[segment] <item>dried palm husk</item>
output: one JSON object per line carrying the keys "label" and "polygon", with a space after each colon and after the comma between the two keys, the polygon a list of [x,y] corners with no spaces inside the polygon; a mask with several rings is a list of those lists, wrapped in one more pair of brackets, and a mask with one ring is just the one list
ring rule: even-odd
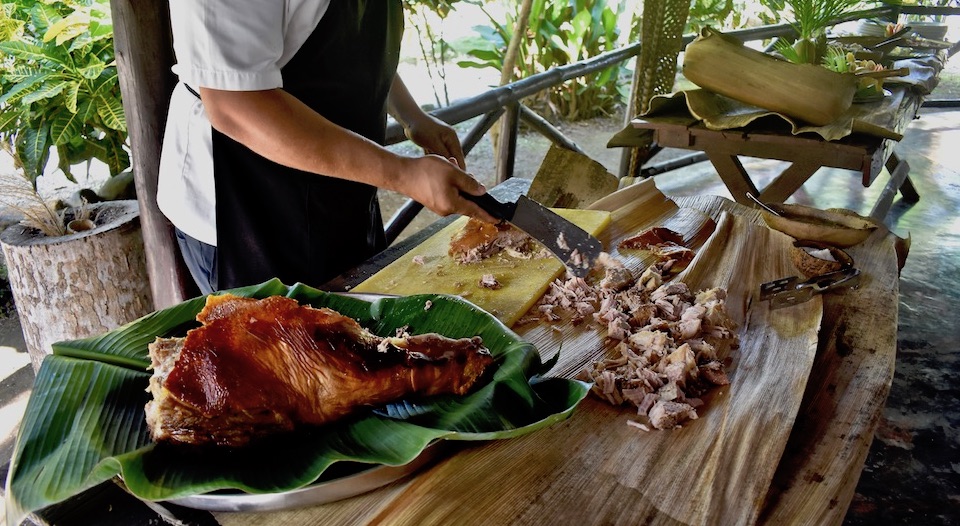
{"label": "dried palm husk", "polygon": [[[399,523],[457,523],[710,524],[750,524],[756,522],[797,413],[816,351],[821,309],[819,297],[799,306],[773,311],[757,300],[759,283],[794,273],[789,255],[792,239],[741,217],[722,215],[717,223],[696,211],[679,208],[656,191],[638,194],[612,211],[613,222],[605,231],[605,246],[614,247],[618,240],[649,226],[664,225],[682,234],[687,245],[697,248],[698,254],[686,271],[675,278],[688,283],[692,290],[721,286],[728,289],[728,311],[739,321],[741,347],[728,355],[731,384],[709,394],[700,418],[679,429],[646,433],[627,424],[635,410],[614,407],[595,399],[585,399],[572,419],[544,432],[479,450],[462,451],[411,484],[390,505],[389,518]],[[513,329],[547,356],[559,360],[550,375],[572,377],[591,360],[609,351],[603,332],[589,325],[573,326],[559,322],[554,326],[522,325]],[[633,259],[621,254],[628,266],[644,267],[651,258],[640,253]],[[575,502],[577,506],[557,505],[561,502]],[[542,480],[564,481],[543,485]],[[616,195],[606,202],[619,202]]]}
{"label": "dried palm husk", "polygon": [[840,270],[840,269],[853,266],[853,259],[843,250],[824,243],[806,240],[797,240],[794,244],[791,252],[794,264],[803,275],[809,278]]}
{"label": "dried palm husk", "polygon": [[877,223],[849,211],[836,209],[822,210],[807,206],[792,204],[767,204],[776,214],[762,212],[763,220],[769,227],[791,236],[798,240],[806,240],[817,241],[838,247],[846,248],[862,242],[878,228]]}
{"label": "dried palm husk", "polygon": [[851,106],[859,81],[852,74],[840,74],[815,64],[795,64],[744,46],[740,41],[709,28],[704,28],[699,37],[687,46],[684,56],[683,73],[686,78],[703,88],[745,103],[793,117],[820,126],[830,124],[841,116]]}

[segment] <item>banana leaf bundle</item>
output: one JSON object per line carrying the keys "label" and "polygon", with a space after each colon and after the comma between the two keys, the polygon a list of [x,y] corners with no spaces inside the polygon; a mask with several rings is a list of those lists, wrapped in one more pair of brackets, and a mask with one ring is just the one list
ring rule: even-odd
{"label": "banana leaf bundle", "polygon": [[684,56],[682,71],[687,79],[705,89],[754,106],[786,115],[820,126],[829,124],[837,119],[851,106],[859,81],[854,75],[837,73],[818,65],[810,64],[795,64],[747,47],[737,39],[709,28],[704,28],[699,37],[687,46]]}
{"label": "banana leaf bundle", "polygon": [[521,436],[566,418],[586,395],[590,385],[578,381],[543,377],[554,363],[544,363],[532,344],[526,342],[488,313],[455,296],[437,295],[379,298],[369,302],[357,297],[325,293],[299,284],[289,287],[275,280],[263,284],[229,291],[235,295],[258,298],[281,294],[316,307],[328,307],[355,319],[377,335],[390,335],[403,326],[412,333],[434,332],[455,338],[479,335],[495,359],[495,371],[488,382],[464,397],[440,396],[414,401],[400,401],[331,425],[279,435],[242,449],[195,451],[151,442],[145,421],[150,358],[146,347],[158,336],[180,336],[196,325],[195,317],[205,303],[203,296],[152,314],[98,337],[57,343],[39,371],[20,428],[8,477],[6,498],[7,524],[16,525],[28,514],[119,476],[129,491],[143,500],[166,500],[226,489],[254,493],[276,493],[313,484],[337,461],[398,466],[410,462],[436,440],[490,440]]}

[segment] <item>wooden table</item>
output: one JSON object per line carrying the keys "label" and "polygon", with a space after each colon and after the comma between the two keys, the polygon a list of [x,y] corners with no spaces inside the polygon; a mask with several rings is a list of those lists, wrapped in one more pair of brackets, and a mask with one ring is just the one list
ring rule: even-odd
{"label": "wooden table", "polygon": [[[520,438],[465,446],[420,473],[373,492],[334,503],[294,510],[257,513],[215,513],[216,521],[225,526],[243,526],[268,523],[315,524],[677,524],[670,516],[670,503],[657,503],[631,487],[631,478],[638,476],[628,458],[606,457],[601,446],[612,433],[622,433],[624,415],[589,397],[568,421]],[[741,517],[737,523],[796,524],[840,524],[849,506],[892,379],[896,348],[898,277],[898,239],[881,227],[866,243],[850,249],[867,278],[859,289],[823,298],[823,317],[800,409],[770,487],[761,493],[758,515]],[[439,228],[437,224],[331,283],[330,287],[346,290],[416,247],[418,242]],[[725,212],[759,226],[758,211],[718,197],[676,199],[676,204],[688,211],[700,211],[718,220]],[[623,198],[644,208],[674,206],[654,187],[651,179],[627,191]],[[501,200],[525,191],[527,181],[511,180],[492,190]],[[557,366],[565,377],[575,366]],[[536,337],[533,332],[519,327],[518,332]]]}
{"label": "wooden table", "polygon": [[[191,523],[242,526],[265,524],[465,524],[678,524],[671,511],[674,504],[637,490],[637,479],[664,474],[638,472],[632,454],[643,452],[641,432],[624,424],[630,410],[619,410],[590,397],[565,421],[520,438],[455,446],[452,452],[410,477],[365,494],[333,503],[297,509],[252,513],[198,513],[162,503],[148,504],[153,511]],[[754,512],[725,522],[748,524],[841,524],[851,500],[892,380],[896,351],[898,278],[905,252],[902,241],[881,226],[865,243],[848,249],[865,276],[858,289],[816,299],[801,309],[822,309],[822,320],[807,357],[792,359],[784,367],[803,365],[808,371],[793,421],[784,423],[783,453],[769,471],[766,486],[755,489]],[[606,209],[621,210],[623,202],[671,226],[701,224],[704,215],[720,224],[733,220],[763,228],[757,210],[714,196],[668,199],[648,180],[613,195]],[[112,524],[127,510],[117,505],[121,499],[105,485],[37,514],[44,523]],[[445,218],[327,285],[329,289],[347,290],[408,252],[451,220]],[[585,348],[577,337],[565,341],[564,357],[552,373],[571,377],[579,364],[604,352],[604,348]],[[743,497],[739,493],[723,497],[725,476],[721,472],[711,488],[689,486],[715,509]],[[549,354],[557,351],[542,327],[514,328]],[[491,190],[501,201],[526,192],[529,182],[514,178]],[[615,212],[613,230],[600,237],[607,244],[637,226]],[[157,519],[142,520],[141,513],[123,522],[130,524],[155,524]],[[764,417],[777,419],[778,407],[772,401]],[[695,233],[689,242],[703,248],[705,240]],[[709,524],[714,516],[701,514],[694,523]],[[610,450],[611,436],[626,445]],[[733,283],[732,287],[753,289],[754,284]],[[684,505],[695,510],[701,501],[694,499]]]}
{"label": "wooden table", "polygon": [[[894,153],[895,140],[856,132],[842,139],[827,142],[813,132],[793,136],[788,126],[775,126],[766,121],[738,129],[713,130],[696,120],[686,122],[669,119],[637,119],[631,122],[634,127],[653,130],[655,142],[660,146],[700,151],[704,152],[736,201],[742,204],[753,205],[753,201],[747,197],[748,192],[765,202],[782,203],[794,193],[821,167],[833,167],[859,172],[864,188],[872,185],[885,166],[891,176],[869,216],[879,221],[884,219],[898,190],[907,202],[917,202],[919,196],[909,178],[909,164]],[[892,90],[892,97],[898,108],[890,125],[895,134],[903,134],[907,126],[915,117],[923,98],[920,94],[905,87],[897,87]],[[788,161],[792,163],[780,172],[765,188],[759,190],[738,156]]]}

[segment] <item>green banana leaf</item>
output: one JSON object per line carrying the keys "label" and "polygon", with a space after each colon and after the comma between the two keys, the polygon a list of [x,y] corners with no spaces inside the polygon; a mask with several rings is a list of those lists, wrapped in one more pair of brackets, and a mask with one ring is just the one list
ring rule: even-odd
{"label": "green banana leaf", "polygon": [[289,287],[274,279],[261,285],[229,291],[237,295],[260,298],[280,294],[317,307],[329,307],[351,317],[378,335],[390,335],[403,326],[412,334],[434,332],[455,338],[480,335],[495,359],[493,374],[465,397],[449,395],[399,401],[330,425],[274,436],[243,449],[195,448],[151,442],[145,422],[144,406],[148,400],[149,360],[147,346],[158,336],[177,336],[198,325],[194,318],[206,301],[201,297],[151,314],[101,336],[57,343],[39,370],[19,432],[7,479],[7,524],[17,525],[27,514],[64,500],[119,475],[130,492],[145,500],[165,500],[227,489],[255,493],[289,491],[316,482],[336,462],[393,465],[406,465],[436,440],[485,440],[509,438],[526,434],[568,417],[590,388],[585,382],[543,377],[553,363],[542,363],[536,349],[489,314],[457,296],[424,295],[366,300],[360,298],[323,292],[299,284]]}

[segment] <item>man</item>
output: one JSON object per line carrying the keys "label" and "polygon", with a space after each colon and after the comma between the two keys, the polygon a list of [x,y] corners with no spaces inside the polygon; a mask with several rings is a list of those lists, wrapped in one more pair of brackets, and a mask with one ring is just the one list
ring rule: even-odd
{"label": "man", "polygon": [[[161,161],[158,206],[176,227],[182,253],[202,292],[255,284],[276,276],[286,283],[301,282],[317,286],[383,249],[385,242],[376,191],[379,187],[407,195],[440,215],[465,214],[489,221],[495,220],[459,194],[483,195],[485,188],[464,171],[464,157],[454,129],[422,112],[396,73],[403,22],[401,0],[170,0],[170,6],[179,83],[172,96]],[[407,135],[426,151],[424,157],[401,157],[382,147],[387,109],[405,127]]]}

